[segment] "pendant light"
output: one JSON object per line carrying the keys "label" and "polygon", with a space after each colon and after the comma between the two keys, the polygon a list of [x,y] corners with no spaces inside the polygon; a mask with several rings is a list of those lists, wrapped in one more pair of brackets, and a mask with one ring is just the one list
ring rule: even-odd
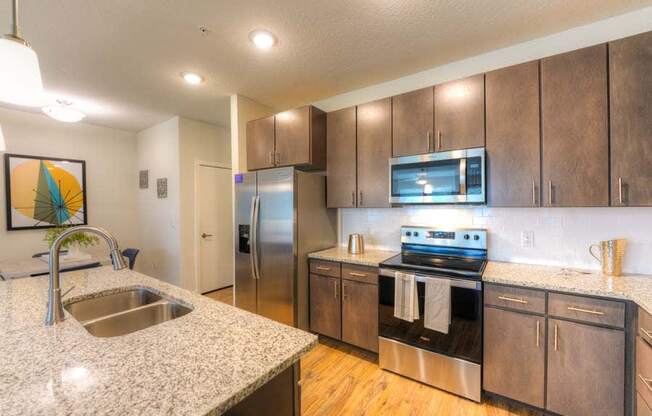
{"label": "pendant light", "polygon": [[0,38],[0,84],[0,101],[23,106],[39,106],[43,104],[43,88],[38,58],[35,52],[30,46],[28,42],[20,37],[18,21],[18,0],[13,0],[13,33]]}
{"label": "pendant light", "polygon": [[6,143],[3,134],[2,127],[0,124],[0,153],[5,152],[6,150]]}

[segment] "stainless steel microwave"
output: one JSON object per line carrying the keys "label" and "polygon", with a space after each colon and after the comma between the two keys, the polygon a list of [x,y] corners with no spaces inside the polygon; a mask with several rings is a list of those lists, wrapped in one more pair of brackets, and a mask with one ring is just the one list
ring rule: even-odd
{"label": "stainless steel microwave", "polygon": [[390,203],[395,205],[410,204],[484,204],[486,200],[485,148],[468,149],[393,158],[389,160],[390,180]]}

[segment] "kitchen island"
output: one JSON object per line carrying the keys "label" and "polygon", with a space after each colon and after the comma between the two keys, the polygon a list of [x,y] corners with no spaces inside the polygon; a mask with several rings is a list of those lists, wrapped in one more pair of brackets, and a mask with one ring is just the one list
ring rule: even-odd
{"label": "kitchen island", "polygon": [[[75,286],[63,301],[67,303],[141,286],[192,309],[187,315],[126,335],[103,338],[93,336],[76,320],[66,312],[67,320],[48,328],[43,323],[47,297],[47,277],[36,277],[0,282],[0,342],[0,415],[50,414],[178,414],[189,415],[224,414],[263,387],[297,367],[300,357],[317,344],[316,336],[190,292],[130,270],[113,271],[110,266],[61,274],[63,291]],[[265,404],[271,411],[275,403]]]}

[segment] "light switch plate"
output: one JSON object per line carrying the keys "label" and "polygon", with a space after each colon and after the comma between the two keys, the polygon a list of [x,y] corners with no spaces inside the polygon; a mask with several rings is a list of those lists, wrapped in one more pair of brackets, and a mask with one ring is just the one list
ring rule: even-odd
{"label": "light switch plate", "polygon": [[534,246],[534,232],[532,231],[522,231],[521,236],[521,246],[524,248],[533,248]]}

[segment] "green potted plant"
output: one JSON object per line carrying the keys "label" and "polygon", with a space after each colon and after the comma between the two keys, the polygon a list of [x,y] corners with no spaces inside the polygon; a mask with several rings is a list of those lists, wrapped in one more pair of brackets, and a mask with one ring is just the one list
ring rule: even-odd
{"label": "green potted plant", "polygon": [[[81,260],[84,258],[89,256],[82,252],[80,248],[86,248],[91,247],[99,243],[99,238],[94,235],[86,233],[77,233],[63,240],[61,248],[68,251],[65,257],[70,260]],[[51,248],[57,238],[70,227],[68,226],[58,226],[47,229],[43,240],[48,242],[48,247]]]}

